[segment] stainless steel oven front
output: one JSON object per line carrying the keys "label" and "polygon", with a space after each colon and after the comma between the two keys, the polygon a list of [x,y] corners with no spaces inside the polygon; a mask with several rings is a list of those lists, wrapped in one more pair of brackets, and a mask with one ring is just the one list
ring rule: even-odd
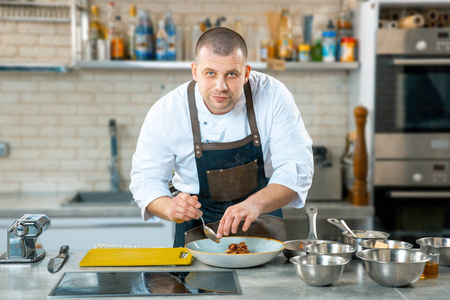
{"label": "stainless steel oven front", "polygon": [[377,40],[377,58],[375,109],[375,131],[374,196],[375,212],[382,228],[390,232],[393,238],[414,241],[417,237],[450,235],[449,211],[450,203],[450,28],[422,28],[415,29],[379,30]]}

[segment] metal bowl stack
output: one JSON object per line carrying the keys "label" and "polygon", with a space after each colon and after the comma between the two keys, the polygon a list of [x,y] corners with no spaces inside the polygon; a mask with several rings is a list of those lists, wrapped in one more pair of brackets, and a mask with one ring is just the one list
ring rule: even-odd
{"label": "metal bowl stack", "polygon": [[348,262],[348,259],[342,257],[326,255],[303,255],[290,258],[290,262],[294,264],[297,275],[307,284],[313,286],[325,286],[330,285],[338,281],[344,270],[345,266]]}
{"label": "metal bowl stack", "polygon": [[344,237],[344,243],[349,244],[355,247],[356,247],[356,252],[362,251],[363,250],[359,243],[366,240],[384,240],[386,239],[391,235],[388,233],[380,231],[362,230],[354,230],[352,231],[356,234],[357,238],[353,237],[350,233],[346,231],[342,232],[342,234]]}
{"label": "metal bowl stack", "polygon": [[356,250],[356,248],[350,245],[334,242],[327,242],[329,243],[312,244],[304,246],[304,250],[306,251],[308,255],[327,255],[341,257],[345,258],[349,261],[346,265],[347,268],[349,266],[352,259]]}
{"label": "metal bowl stack", "polygon": [[447,267],[450,266],[450,238],[438,237],[425,237],[416,240],[416,243],[419,245],[422,252],[427,253],[431,252],[434,253],[439,253],[439,266]]}
{"label": "metal bowl stack", "polygon": [[[363,250],[370,249],[380,249],[384,248],[391,249],[411,249],[413,246],[413,244],[407,242],[395,240],[365,240],[359,243]],[[387,246],[386,247],[382,247],[378,246],[377,247],[378,243],[382,243]]]}
{"label": "metal bowl stack", "polygon": [[289,259],[296,256],[302,255],[306,255],[306,253],[304,249],[305,246],[311,244],[315,244],[331,242],[333,241],[323,240],[290,240],[290,241],[283,242],[286,246],[284,250],[283,251],[284,256],[288,259]]}
{"label": "metal bowl stack", "polygon": [[430,260],[429,256],[419,251],[404,249],[368,249],[357,253],[356,256],[363,260],[364,267],[366,272],[372,280],[383,286],[396,287],[406,286],[416,282],[419,279],[423,272],[426,262]]}

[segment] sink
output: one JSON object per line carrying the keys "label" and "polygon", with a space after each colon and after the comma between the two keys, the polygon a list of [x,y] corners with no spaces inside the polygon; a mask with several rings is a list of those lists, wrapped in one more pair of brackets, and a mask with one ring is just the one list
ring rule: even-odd
{"label": "sink", "polygon": [[131,192],[78,192],[74,197],[69,200],[70,201],[65,204],[72,205],[85,204],[89,205],[110,204],[118,205],[119,204],[130,204],[134,203],[133,197]]}

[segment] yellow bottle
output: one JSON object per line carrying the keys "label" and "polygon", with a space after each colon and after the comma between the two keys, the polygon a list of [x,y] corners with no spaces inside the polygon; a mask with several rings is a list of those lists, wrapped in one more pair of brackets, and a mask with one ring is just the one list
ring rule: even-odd
{"label": "yellow bottle", "polygon": [[292,27],[290,18],[290,14],[288,9],[283,9],[281,14],[281,18],[279,28],[279,34],[277,46],[277,57],[284,60],[288,61],[292,60],[292,50],[293,45],[292,36]]}

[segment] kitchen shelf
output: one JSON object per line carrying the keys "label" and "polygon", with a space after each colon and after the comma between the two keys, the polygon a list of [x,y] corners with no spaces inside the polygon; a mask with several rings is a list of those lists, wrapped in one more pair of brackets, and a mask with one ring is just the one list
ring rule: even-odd
{"label": "kitchen shelf", "polygon": [[[191,66],[191,62],[183,61],[168,62],[146,61],[78,61],[75,66],[75,68],[84,69],[107,69],[130,70],[137,70],[141,69],[146,70],[189,70]],[[345,70],[354,70],[359,68],[359,63],[357,62],[344,63],[336,62],[330,63],[308,62],[288,62],[286,65],[286,70],[301,70],[322,71]],[[268,70],[266,62],[249,62],[249,65],[256,70]]]}
{"label": "kitchen shelf", "polygon": [[55,3],[38,2],[12,1],[0,1],[0,20],[9,21],[24,21],[43,22],[47,22],[70,23],[70,11],[71,7],[70,5]]}
{"label": "kitchen shelf", "polygon": [[42,64],[37,64],[33,63],[25,64],[10,64],[0,63],[0,72],[8,71],[13,72],[47,72],[66,73],[70,71],[70,67],[68,65],[64,65]]}

